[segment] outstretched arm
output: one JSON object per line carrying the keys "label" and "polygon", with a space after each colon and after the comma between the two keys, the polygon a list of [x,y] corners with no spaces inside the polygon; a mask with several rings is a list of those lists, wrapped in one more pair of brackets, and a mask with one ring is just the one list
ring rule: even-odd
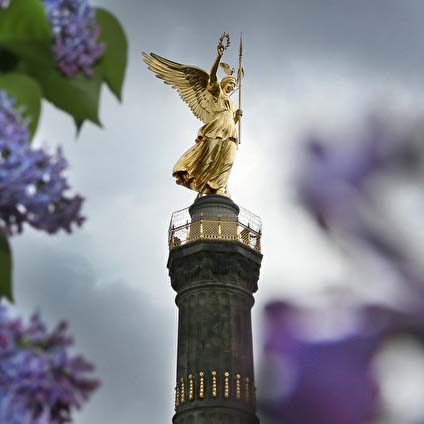
{"label": "outstretched arm", "polygon": [[217,72],[219,65],[220,62],[224,52],[224,48],[222,45],[218,45],[217,49],[218,55],[212,67],[210,74],[210,83],[216,83],[217,81]]}

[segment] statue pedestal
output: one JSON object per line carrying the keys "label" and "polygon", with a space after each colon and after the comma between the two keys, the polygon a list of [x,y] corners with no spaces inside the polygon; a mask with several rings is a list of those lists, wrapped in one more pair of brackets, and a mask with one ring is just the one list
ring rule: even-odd
{"label": "statue pedestal", "polygon": [[[179,311],[177,374],[175,393],[175,408],[173,424],[259,424],[255,411],[255,395],[251,319],[251,309],[254,303],[253,293],[257,292],[257,284],[262,257],[260,253],[235,237],[223,238],[222,227],[216,238],[199,238],[191,240],[189,235],[185,244],[171,247],[168,263],[172,286],[177,293],[176,300]],[[191,226],[206,222],[234,222],[233,231],[237,231],[239,220],[239,207],[227,197],[212,195],[198,198],[190,208]]]}

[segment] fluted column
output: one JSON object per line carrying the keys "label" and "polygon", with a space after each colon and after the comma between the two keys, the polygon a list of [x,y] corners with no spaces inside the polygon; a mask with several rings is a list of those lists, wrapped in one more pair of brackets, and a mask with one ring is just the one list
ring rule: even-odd
{"label": "fluted column", "polygon": [[[175,391],[175,405],[176,413],[173,419],[173,424],[257,424],[258,420],[255,414],[255,386],[253,360],[251,317],[251,309],[254,303],[252,294],[256,293],[262,254],[235,240],[204,240],[200,239],[171,250],[168,263],[172,286],[177,293],[176,301],[179,311],[177,372]],[[197,221],[221,219],[227,221],[237,221],[239,209],[230,199],[222,196],[206,196],[197,200],[190,208],[192,223]]]}

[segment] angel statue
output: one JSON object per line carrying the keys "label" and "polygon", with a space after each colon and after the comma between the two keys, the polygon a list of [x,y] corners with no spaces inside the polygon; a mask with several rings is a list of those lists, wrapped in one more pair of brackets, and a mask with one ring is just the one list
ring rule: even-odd
{"label": "angel statue", "polygon": [[236,88],[237,80],[233,74],[234,70],[226,64],[221,63],[226,75],[220,82],[217,77],[217,71],[222,57],[230,42],[229,35],[225,33],[221,36],[217,49],[217,57],[212,67],[210,74],[200,68],[181,64],[173,62],[153,53],[143,53],[144,60],[150,70],[178,91],[180,96],[189,106],[195,116],[205,123],[199,130],[195,144],[182,155],[173,168],[173,175],[176,179],[176,183],[198,192],[198,198],[204,194],[217,194],[229,197],[227,183],[237,150],[237,135],[236,126],[242,115],[242,111],[236,108],[230,96]]}

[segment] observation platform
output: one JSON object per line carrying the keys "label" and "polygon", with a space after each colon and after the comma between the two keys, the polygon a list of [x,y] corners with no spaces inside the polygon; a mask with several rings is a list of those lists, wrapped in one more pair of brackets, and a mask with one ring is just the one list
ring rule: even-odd
{"label": "observation platform", "polygon": [[208,195],[198,198],[190,207],[174,212],[172,215],[169,228],[168,239],[169,250],[172,250],[184,245],[202,240],[237,241],[255,251],[261,252],[261,245],[262,225],[260,217],[237,205],[228,197],[217,195]]}

